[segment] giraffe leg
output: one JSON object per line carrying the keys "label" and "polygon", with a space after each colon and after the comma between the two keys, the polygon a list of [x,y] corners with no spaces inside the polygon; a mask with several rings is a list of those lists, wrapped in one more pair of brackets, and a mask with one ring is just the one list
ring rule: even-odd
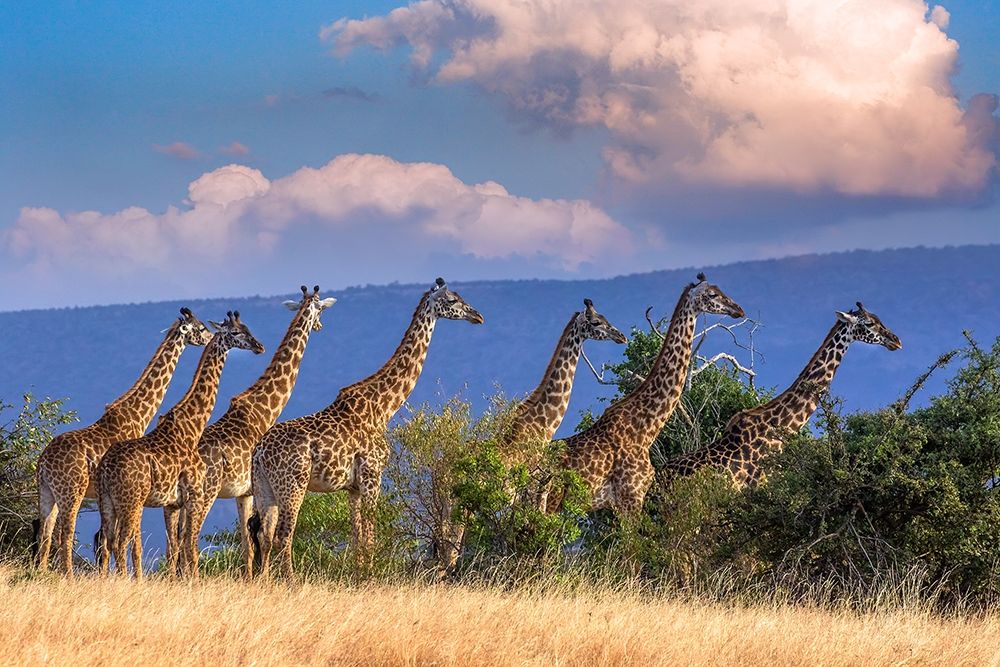
{"label": "giraffe leg", "polygon": [[199,536],[201,526],[207,513],[206,504],[204,500],[203,479],[197,477],[189,482],[184,494],[185,500],[185,511],[186,518],[181,546],[182,551],[181,566],[183,576],[194,578],[198,578],[199,548]]}
{"label": "giraffe leg", "polygon": [[37,551],[36,564],[38,569],[43,571],[47,569],[53,534],[59,514],[59,507],[51,489],[46,482],[41,481],[39,487],[39,513],[40,523],[37,536]]}
{"label": "giraffe leg", "polygon": [[[256,549],[255,558],[259,563],[258,576],[265,578],[269,577],[270,558],[278,515],[278,506],[270,484],[262,473],[253,477],[253,502],[257,524],[256,535],[253,539]],[[253,573],[252,568],[248,573],[252,577]]]}
{"label": "giraffe leg", "polygon": [[135,578],[137,582],[141,582],[143,578],[142,551],[142,547],[141,528],[137,526],[132,539],[132,561]]}
{"label": "giraffe leg", "polygon": [[117,573],[128,576],[128,549],[131,545],[132,564],[135,578],[140,581],[143,576],[142,563],[141,524],[142,506],[141,503],[138,508],[130,507],[119,513],[116,550],[115,556]]}
{"label": "giraffe leg", "polygon": [[[198,564],[200,556],[199,545],[199,537],[208,512],[221,490],[221,479],[209,479],[204,466],[196,466],[185,486],[185,514],[184,539],[185,551],[181,566],[194,577],[198,577]],[[242,516],[239,523],[244,523]]]}
{"label": "giraffe leg", "polygon": [[78,492],[67,498],[65,503],[59,503],[62,516],[59,523],[60,532],[59,539],[59,547],[60,565],[67,578],[73,578],[73,554],[75,543],[75,531],[78,513],[84,498],[84,493]]}
{"label": "giraffe leg", "polygon": [[95,547],[96,564],[100,574],[105,575],[109,573],[111,555],[116,554],[117,530],[117,516],[112,502],[107,495],[100,495],[99,508],[101,519],[101,524],[98,532],[99,540]]}
{"label": "giraffe leg", "polygon": [[163,509],[163,514],[166,531],[166,565],[164,571],[170,576],[178,576],[178,561],[180,554],[180,532],[181,508],[165,506]]}
{"label": "giraffe leg", "polygon": [[305,493],[305,488],[290,490],[279,504],[277,520],[274,532],[274,544],[278,552],[278,557],[282,575],[291,580],[294,576],[292,558],[292,550],[294,531],[297,518]]}
{"label": "giraffe leg", "polygon": [[241,552],[247,573],[252,572],[252,567],[254,555],[250,534],[249,521],[252,514],[254,501],[253,496],[240,496],[235,499],[236,501],[238,513],[238,524],[240,529],[241,547]]}
{"label": "giraffe leg", "polygon": [[119,575],[127,576],[128,572],[127,567],[127,558],[126,551],[130,537],[129,524],[128,519],[123,512],[121,515],[117,516],[113,527],[109,526],[108,532],[113,531],[113,536],[110,541],[110,555],[114,560],[115,573]]}
{"label": "giraffe leg", "polygon": [[349,496],[352,525],[352,549],[354,556],[355,564],[359,571],[364,571],[371,568],[374,559],[375,525],[375,514],[378,496],[378,490],[367,489],[362,492],[350,491]]}
{"label": "giraffe leg", "polygon": [[356,464],[356,476],[358,488],[357,497],[351,496],[351,503],[355,558],[356,562],[361,568],[370,569],[374,561],[375,533],[375,524],[377,504],[381,488],[381,467],[374,467],[367,458],[360,458]]}

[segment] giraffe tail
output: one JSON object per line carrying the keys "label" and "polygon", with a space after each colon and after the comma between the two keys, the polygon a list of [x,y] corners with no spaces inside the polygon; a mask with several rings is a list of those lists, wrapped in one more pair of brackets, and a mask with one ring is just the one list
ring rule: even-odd
{"label": "giraffe tail", "polygon": [[252,543],[253,547],[253,567],[255,571],[260,571],[262,557],[259,536],[261,528],[261,520],[259,512],[254,512],[247,521],[247,525]]}
{"label": "giraffe tail", "polygon": [[41,528],[41,520],[38,518],[34,518],[31,523],[32,527],[32,535],[29,546],[32,562],[37,562],[39,547],[39,536]]}
{"label": "giraffe tail", "polygon": [[103,526],[102,524],[95,533],[93,539],[93,547],[95,563],[99,564],[101,562],[104,551],[107,547],[104,540]]}

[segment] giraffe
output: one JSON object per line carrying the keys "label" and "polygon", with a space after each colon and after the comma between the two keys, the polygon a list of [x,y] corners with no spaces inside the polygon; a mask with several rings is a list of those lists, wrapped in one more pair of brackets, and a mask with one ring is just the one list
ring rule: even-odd
{"label": "giraffe", "polygon": [[264,435],[252,455],[252,485],[255,512],[251,528],[255,550],[260,556],[260,575],[268,576],[272,544],[276,546],[283,574],[292,577],[292,539],[299,509],[307,491],[329,492],[348,490],[352,523],[352,547],[359,565],[370,558],[374,540],[373,510],[380,491],[381,476],[390,454],[385,432],[389,421],[413,390],[421,372],[437,319],[464,320],[474,324],[483,323],[483,316],[438,278],[434,286],[422,296],[400,344],[389,360],[372,376],[342,389],[332,404],[320,412],[277,424]]}
{"label": "giraffe", "polygon": [[584,299],[584,310],[573,314],[565,327],[539,384],[531,394],[517,406],[509,426],[502,438],[503,444],[509,447],[527,440],[547,441],[552,439],[561,424],[567,409],[578,363],[585,340],[610,340],[623,345],[628,341],[624,334],[608,322],[606,318],[595,310],[591,299]]}
{"label": "giraffe", "polygon": [[72,559],[77,517],[84,498],[96,499],[94,471],[107,450],[115,442],[139,437],[143,434],[159,408],[182,352],[187,345],[205,346],[212,335],[188,308],[181,308],[179,318],[166,331],[166,335],[134,385],[118,398],[107,406],[102,416],[90,426],[57,435],[41,453],[36,473],[39,489],[39,518],[36,522],[37,566],[46,570],[54,534],[57,539],[60,565],[68,577],[74,576]]}
{"label": "giraffe", "polygon": [[[300,301],[285,301],[283,305],[296,312],[269,365],[259,379],[245,391],[233,398],[227,412],[204,430],[198,446],[201,457],[207,466],[205,481],[205,501],[200,516],[188,517],[184,522],[185,530],[193,531],[193,536],[184,538],[196,540],[208,512],[216,498],[236,498],[243,551],[249,572],[251,555],[247,523],[252,505],[250,474],[250,463],[253,449],[264,433],[275,423],[291,396],[310,333],[322,329],[321,314],[337,302],[333,297],[320,299],[318,284],[310,294],[305,286],[301,286],[302,296]],[[168,533],[177,534],[177,509],[165,506],[164,513]],[[167,555],[171,571],[176,564],[177,551]]]}
{"label": "giraffe", "polygon": [[[627,344],[627,337],[594,308],[592,299],[584,299],[584,310],[573,313],[561,334],[539,384],[514,410],[510,420],[499,437],[501,454],[509,463],[523,458],[523,450],[533,444],[548,442],[554,437],[566,414],[577,368],[585,340],[610,341],[620,344]],[[454,568],[461,550],[466,526],[450,520],[451,510],[449,499],[443,499],[441,535],[435,537],[433,551],[438,555],[440,576],[444,576]],[[541,489],[532,492],[531,503],[544,507],[546,492],[543,484]]]}
{"label": "giraffe", "polygon": [[815,353],[789,388],[763,405],[736,413],[728,422],[719,438],[706,447],[671,458],[657,475],[657,483],[664,484],[677,477],[692,474],[702,467],[711,466],[728,473],[736,487],[754,483],[762,478],[761,461],[770,452],[780,450],[785,436],[800,431],[815,411],[822,395],[827,391],[850,344],[855,341],[878,345],[894,352],[902,347],[900,340],[875,314],[865,309],[861,302],[857,302],[855,310],[845,312],[837,311],[835,323]]}
{"label": "giraffe", "polygon": [[648,453],[653,441],[671,415],[679,400],[689,371],[696,318],[701,313],[721,314],[735,318],[744,317],[744,310],[716,286],[708,282],[703,274],[698,274],[698,281],[690,284],[684,289],[674,311],[659,353],[649,374],[636,389],[610,406],[591,427],[566,439],[564,466],[578,473],[592,494],[592,509],[610,508],[620,514],[632,515],[638,512],[655,473]]}
{"label": "giraffe", "polygon": [[[265,349],[241,320],[238,312],[230,311],[223,323],[209,322],[215,332],[203,352],[189,389],[176,405],[160,418],[151,432],[140,438],[120,442],[111,446],[97,467],[96,478],[102,529],[102,547],[99,551],[99,570],[107,571],[109,555],[114,556],[118,573],[127,573],[125,549],[131,544],[133,567],[137,581],[143,577],[140,523],[143,507],[184,506],[190,515],[195,515],[203,498],[205,466],[198,453],[197,444],[215,405],[222,369],[229,350],[236,348],[262,353]],[[186,542],[181,549],[197,549],[197,543]],[[181,560],[194,564],[194,557]],[[177,537],[168,533],[168,542]]]}

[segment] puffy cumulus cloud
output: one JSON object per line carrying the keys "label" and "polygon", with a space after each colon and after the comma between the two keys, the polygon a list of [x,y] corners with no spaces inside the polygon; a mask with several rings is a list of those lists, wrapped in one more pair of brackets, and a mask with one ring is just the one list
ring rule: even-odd
{"label": "puffy cumulus cloud", "polygon": [[948,79],[956,67],[958,44],[946,35],[949,12],[914,0],[767,0],[747,4],[725,0],[647,2],[643,0],[420,0],[382,16],[334,22],[320,33],[341,57],[364,44],[384,49],[408,44],[417,67],[433,67],[437,83],[472,81],[502,98],[520,117],[564,128],[582,125],[606,126],[612,137],[603,154],[613,174],[630,183],[772,188],[802,193],[939,197],[979,192],[990,179],[996,160],[995,148],[982,140],[998,122],[987,102],[961,107]]}
{"label": "puffy cumulus cloud", "polygon": [[[632,244],[627,230],[590,202],[517,197],[495,182],[467,185],[441,164],[402,163],[381,155],[341,155],[319,168],[304,168],[270,182],[259,170],[234,163],[204,174],[190,184],[185,204],[157,214],[136,206],[109,214],[96,212],[62,213],[49,208],[23,208],[14,226],[0,234],[0,244],[9,259],[6,275],[52,273],[67,284],[81,277],[135,278],[146,283],[168,281],[190,286],[214,275],[235,290],[259,289],[260,267],[299,268],[296,255],[328,248],[327,259],[345,267],[370,266],[387,257],[462,257],[481,261],[502,260],[530,261],[557,271],[575,271],[580,265],[624,258]],[[378,274],[364,273],[370,280],[399,278],[382,264]]]}
{"label": "puffy cumulus cloud", "polygon": [[243,202],[268,192],[270,183],[259,170],[236,164],[232,164],[204,174],[189,185],[188,201],[196,206],[212,205],[224,207],[235,202]]}

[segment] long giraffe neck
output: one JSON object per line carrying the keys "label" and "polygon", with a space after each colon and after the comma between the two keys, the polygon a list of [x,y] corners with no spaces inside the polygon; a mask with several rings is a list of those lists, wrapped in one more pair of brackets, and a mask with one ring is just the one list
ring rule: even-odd
{"label": "long giraffe neck", "polygon": [[230,410],[238,407],[248,409],[255,417],[253,426],[262,432],[275,423],[288,401],[294,387],[304,353],[313,325],[312,318],[308,316],[308,307],[303,307],[297,312],[265,371],[257,381],[246,390],[232,399]]}
{"label": "long giraffe neck", "polygon": [[139,437],[150,423],[161,405],[178,362],[186,344],[184,336],[180,331],[180,327],[175,324],[170,329],[134,385],[117,399],[108,405],[99,422],[107,422],[121,432],[122,439]]}
{"label": "long giraffe neck", "polygon": [[[383,366],[371,376],[341,391],[354,393],[360,391],[367,393],[374,402],[376,417],[387,422],[403,404],[413,390],[421,373],[437,318],[433,315],[428,295],[425,295],[415,310],[411,322],[395,352]],[[326,409],[332,409],[337,401]]]}
{"label": "long giraffe neck", "polygon": [[184,427],[199,435],[204,429],[214,408],[222,371],[229,348],[218,333],[206,347],[199,361],[192,383],[185,394],[175,406],[164,416],[164,420]]}
{"label": "long giraffe neck", "polygon": [[821,397],[829,387],[853,338],[847,325],[842,322],[837,321],[812,357],[789,388],[763,406],[763,411],[767,414],[777,413],[783,416],[781,427],[796,431],[802,428],[817,408]]}
{"label": "long giraffe neck", "polygon": [[692,287],[688,287],[681,296],[676,306],[659,352],[650,373],[638,387],[608,410],[627,410],[635,429],[636,443],[650,444],[672,415],[681,396],[689,370],[692,354],[692,346],[698,312],[690,296]]}
{"label": "long giraffe neck", "polygon": [[512,421],[508,439],[527,437],[550,440],[562,422],[568,407],[573,384],[583,344],[583,337],[576,328],[579,313],[575,313],[563,331],[539,385],[519,406]]}

